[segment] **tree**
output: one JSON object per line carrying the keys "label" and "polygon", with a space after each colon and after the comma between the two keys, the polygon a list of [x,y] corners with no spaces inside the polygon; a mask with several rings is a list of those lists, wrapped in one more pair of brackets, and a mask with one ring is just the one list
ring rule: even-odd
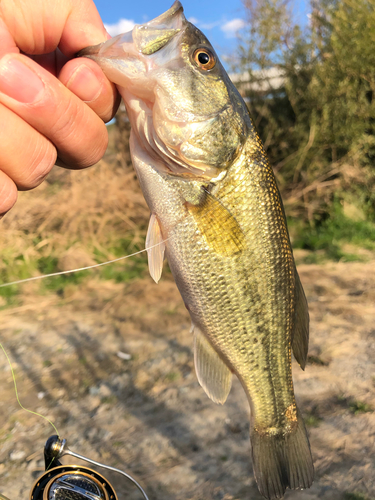
{"label": "tree", "polygon": [[[375,114],[375,0],[314,0],[311,6],[310,23],[302,28],[292,14],[296,11],[288,0],[244,0],[249,25],[240,42],[241,72],[247,76],[241,88],[249,103],[249,107],[279,181],[280,186],[289,205],[313,224],[318,224],[329,215],[335,201],[351,197],[363,206],[368,215],[375,218],[375,177],[373,165],[375,157],[375,136],[374,132]],[[275,71],[281,79],[275,80]]]}

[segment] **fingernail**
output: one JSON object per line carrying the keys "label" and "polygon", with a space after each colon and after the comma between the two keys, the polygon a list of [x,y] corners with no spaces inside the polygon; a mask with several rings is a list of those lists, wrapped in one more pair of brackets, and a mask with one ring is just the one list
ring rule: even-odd
{"label": "fingernail", "polygon": [[67,83],[67,88],[77,95],[80,99],[84,101],[89,102],[97,98],[100,93],[102,89],[102,84],[94,73],[89,67],[85,65],[80,65],[76,70],[71,77]]}
{"label": "fingernail", "polygon": [[44,85],[43,83],[37,74],[19,60],[14,58],[9,58],[5,56],[0,61],[0,92],[22,103],[26,103],[30,104],[37,101],[44,89]]}

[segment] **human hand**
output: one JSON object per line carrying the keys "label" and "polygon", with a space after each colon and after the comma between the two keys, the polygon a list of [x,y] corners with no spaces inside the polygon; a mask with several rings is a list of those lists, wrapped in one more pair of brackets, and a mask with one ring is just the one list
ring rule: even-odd
{"label": "human hand", "polygon": [[89,59],[74,59],[74,54],[85,47],[105,41],[108,37],[100,17],[92,0],[10,0],[0,0],[0,7],[0,217],[13,206],[17,198],[17,190],[32,189],[41,183],[55,163],[65,167],[79,169],[95,164],[103,155],[107,146],[108,136],[104,122],[110,120],[115,112],[119,101],[115,86],[108,81],[97,64]]}

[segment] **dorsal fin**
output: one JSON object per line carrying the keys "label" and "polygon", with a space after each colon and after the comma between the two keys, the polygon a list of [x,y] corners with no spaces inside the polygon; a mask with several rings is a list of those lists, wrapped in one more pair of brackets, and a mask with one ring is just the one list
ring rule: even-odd
{"label": "dorsal fin", "polygon": [[200,384],[210,399],[216,403],[224,404],[231,389],[232,375],[230,370],[214,349],[206,338],[198,328],[194,326],[194,358],[197,377]]}
{"label": "dorsal fin", "polygon": [[297,270],[295,270],[296,299],[295,314],[295,323],[292,342],[292,347],[294,356],[302,369],[305,369],[307,359],[309,336],[309,317],[307,301]]}
{"label": "dorsal fin", "polygon": [[205,200],[201,204],[197,205],[186,203],[187,208],[194,218],[200,231],[205,238],[209,246],[217,253],[222,255],[231,256],[242,251],[245,246],[245,239],[244,234],[236,219],[226,207],[216,198],[206,190]]}

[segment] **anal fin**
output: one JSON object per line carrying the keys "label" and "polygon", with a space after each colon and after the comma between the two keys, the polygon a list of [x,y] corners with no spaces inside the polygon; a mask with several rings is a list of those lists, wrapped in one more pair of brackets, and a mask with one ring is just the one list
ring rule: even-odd
{"label": "anal fin", "polygon": [[224,404],[231,389],[232,378],[232,374],[230,370],[214,349],[209,342],[198,328],[194,327],[194,358],[197,377],[200,384],[210,399],[216,403]]}
{"label": "anal fin", "polygon": [[295,358],[303,370],[305,369],[307,359],[309,336],[309,317],[307,300],[297,271],[295,271],[296,296],[295,317],[295,323],[292,344],[293,353]]}
{"label": "anal fin", "polygon": [[163,261],[164,259],[165,245],[158,220],[155,214],[151,214],[146,239],[146,246],[148,257],[148,265],[150,274],[156,283],[159,281],[162,273]]}

